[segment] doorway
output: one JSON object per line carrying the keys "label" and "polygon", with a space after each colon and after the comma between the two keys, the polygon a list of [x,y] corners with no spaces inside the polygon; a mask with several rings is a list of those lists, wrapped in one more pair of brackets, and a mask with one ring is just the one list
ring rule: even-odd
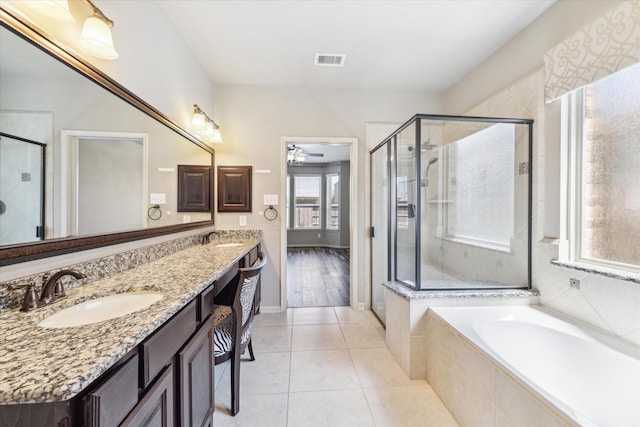
{"label": "doorway", "polygon": [[283,279],[282,302],[283,307],[351,306],[355,304],[353,237],[354,233],[354,156],[357,138],[282,138],[285,156],[283,168],[285,179],[283,191],[286,211],[283,220],[283,249],[281,266]]}
{"label": "doorway", "polygon": [[[148,135],[143,133],[132,133],[62,130],[62,156],[63,170],[67,171],[62,188],[61,196],[63,212],[60,216],[65,235],[82,235],[124,231],[146,227],[147,161],[147,147]],[[116,208],[118,213],[114,215]]]}

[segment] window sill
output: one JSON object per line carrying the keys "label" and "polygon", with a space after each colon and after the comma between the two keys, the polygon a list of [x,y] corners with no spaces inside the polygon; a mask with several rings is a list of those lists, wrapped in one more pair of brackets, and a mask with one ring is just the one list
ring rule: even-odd
{"label": "window sill", "polygon": [[640,274],[635,273],[622,270],[604,267],[592,264],[554,260],[551,260],[551,264],[558,266],[603,276],[620,280],[628,281],[640,284]]}
{"label": "window sill", "polygon": [[512,252],[511,251],[509,245],[503,245],[491,242],[485,241],[476,240],[457,237],[447,236],[442,238],[442,240],[473,247],[485,249],[508,254]]}

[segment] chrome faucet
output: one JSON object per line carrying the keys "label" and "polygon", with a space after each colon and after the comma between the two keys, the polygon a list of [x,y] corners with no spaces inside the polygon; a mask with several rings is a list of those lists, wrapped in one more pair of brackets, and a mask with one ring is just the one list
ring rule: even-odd
{"label": "chrome faucet", "polygon": [[201,244],[204,245],[210,242],[210,237],[213,235],[218,235],[218,237],[221,233],[218,231],[214,230],[206,234],[201,237]]}

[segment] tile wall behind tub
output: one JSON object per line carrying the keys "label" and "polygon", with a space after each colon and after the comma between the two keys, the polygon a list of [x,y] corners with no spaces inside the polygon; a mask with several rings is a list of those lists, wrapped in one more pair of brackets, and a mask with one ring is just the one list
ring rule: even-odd
{"label": "tile wall behind tub", "polygon": [[[552,265],[550,261],[558,258],[558,245],[547,243],[560,236],[545,236],[545,228],[554,229],[553,224],[544,224],[554,220],[560,222],[558,201],[552,199],[555,195],[545,195],[545,179],[550,176],[558,176],[557,171],[545,170],[546,165],[559,165],[557,144],[560,144],[558,108],[544,103],[544,75],[542,69],[511,85],[478,106],[464,113],[465,115],[503,117],[534,118],[532,170],[534,174],[533,197],[533,220],[532,287],[540,292],[540,303],[551,309],[605,331],[635,345],[640,345],[640,284]],[[569,287],[569,278],[575,278],[581,281],[580,290]],[[553,152],[545,153],[545,146],[553,148]],[[553,211],[545,214],[545,209]]]}
{"label": "tile wall behind tub", "polygon": [[[168,255],[193,246],[200,243],[200,235],[193,235],[162,243],[80,263],[64,267],[76,269],[87,275],[86,279],[78,280],[68,277],[61,279],[67,289],[73,289],[93,281],[101,279]],[[5,282],[0,282],[0,310],[20,307],[25,290],[21,285],[33,282],[39,290],[42,280],[43,272]]]}

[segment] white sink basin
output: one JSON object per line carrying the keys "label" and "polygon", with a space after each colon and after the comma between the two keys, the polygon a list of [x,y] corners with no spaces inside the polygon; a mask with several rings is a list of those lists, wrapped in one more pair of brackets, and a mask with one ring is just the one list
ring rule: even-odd
{"label": "white sink basin", "polygon": [[140,292],[133,292],[127,293],[116,294],[87,301],[72,306],[58,312],[46,318],[39,323],[38,326],[48,328],[62,328],[86,325],[120,317],[145,308],[158,301],[164,296],[160,293]]}
{"label": "white sink basin", "polygon": [[215,247],[236,247],[244,245],[241,243],[219,243],[221,244],[216,244]]}

